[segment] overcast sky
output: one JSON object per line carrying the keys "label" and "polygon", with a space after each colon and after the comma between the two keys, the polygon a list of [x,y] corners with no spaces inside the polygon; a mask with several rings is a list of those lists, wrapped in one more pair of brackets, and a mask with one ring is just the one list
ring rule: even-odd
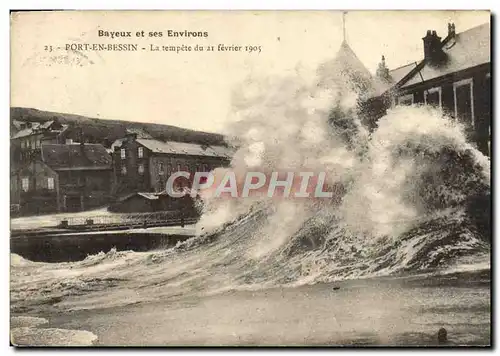
{"label": "overcast sky", "polygon": [[[231,109],[230,96],[232,89],[248,75],[285,75],[299,65],[313,70],[320,63],[334,57],[342,41],[342,12],[337,11],[197,12],[90,12],[26,13],[13,16],[11,31],[11,106],[31,107],[43,110],[72,113],[102,118],[161,123],[208,131],[223,132]],[[390,69],[423,58],[422,38],[428,29],[436,30],[441,37],[446,37],[448,22],[455,22],[457,33],[489,21],[489,13],[476,11],[351,11],[346,16],[347,41],[370,72],[374,73],[383,53]],[[148,49],[150,44],[165,45],[256,45],[261,46],[261,53],[230,52],[188,52],[182,53],[138,51],[134,52],[82,52],[86,57],[64,50],[65,43],[135,43]],[[98,36],[98,29],[106,31],[131,31],[134,37],[136,31],[163,31],[164,37],[155,39],[145,38],[106,39]],[[167,29],[182,31],[208,31],[208,37],[183,39],[165,37]],[[53,46],[53,52],[45,51],[45,46]]]}

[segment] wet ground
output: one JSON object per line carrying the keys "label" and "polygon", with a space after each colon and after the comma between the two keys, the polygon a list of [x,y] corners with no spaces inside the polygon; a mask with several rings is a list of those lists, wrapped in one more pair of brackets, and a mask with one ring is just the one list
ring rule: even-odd
{"label": "wet ground", "polygon": [[[51,327],[88,330],[97,335],[99,345],[168,346],[188,345],[192,346],[235,345],[335,345],[452,346],[463,345],[490,346],[490,294],[489,271],[469,273],[460,273],[437,277],[425,276],[363,280],[282,289],[278,288],[253,291],[233,291],[202,297],[176,297],[161,302],[138,304],[126,307],[86,310],[47,315]],[[449,341],[441,345],[437,341],[437,331],[442,327],[446,328]]]}

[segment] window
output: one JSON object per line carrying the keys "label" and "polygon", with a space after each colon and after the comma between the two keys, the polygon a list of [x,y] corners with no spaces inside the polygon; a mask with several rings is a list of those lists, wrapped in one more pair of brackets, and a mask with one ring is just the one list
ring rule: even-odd
{"label": "window", "polygon": [[21,148],[25,148],[25,144],[26,144],[24,140],[21,140],[21,142],[20,140]]}
{"label": "window", "polygon": [[54,190],[54,178],[52,177],[48,177],[47,180],[47,186],[49,190]]}
{"label": "window", "polygon": [[121,155],[121,159],[125,159],[126,157],[126,150],[122,148],[120,151]]}
{"label": "window", "polygon": [[144,175],[144,166],[143,164],[139,164],[138,167],[138,173],[142,175],[143,173]]}
{"label": "window", "polygon": [[442,106],[442,91],[441,87],[435,87],[424,91],[424,101],[426,105],[430,105],[435,106],[441,108]]}
{"label": "window", "polygon": [[158,165],[158,171],[160,175],[163,175],[164,173],[164,164],[163,162],[159,162]]}
{"label": "window", "polygon": [[177,170],[178,172],[181,171],[181,165],[179,162],[177,165]]}
{"label": "window", "polygon": [[412,94],[408,94],[406,95],[400,96],[396,99],[398,99],[398,105],[407,105],[405,106],[413,105],[414,103],[414,95]]}
{"label": "window", "polygon": [[143,158],[143,152],[144,154],[143,150],[143,147],[138,147],[138,158]]}
{"label": "window", "polygon": [[455,118],[459,120],[463,123],[468,126],[474,126],[474,117],[473,86],[473,82],[472,78],[469,78],[453,83],[454,99],[454,104]]}
{"label": "window", "polygon": [[167,164],[167,175],[169,178],[172,173],[172,166],[169,162],[169,164]]}
{"label": "window", "polygon": [[206,172],[210,172],[210,168],[209,168],[208,164],[204,164],[203,167],[203,171]]}
{"label": "window", "polygon": [[126,175],[127,173],[127,169],[125,165],[122,165],[121,169],[121,173],[122,175]]}
{"label": "window", "polygon": [[26,192],[29,190],[29,178],[25,177],[24,176],[21,180],[22,190]]}

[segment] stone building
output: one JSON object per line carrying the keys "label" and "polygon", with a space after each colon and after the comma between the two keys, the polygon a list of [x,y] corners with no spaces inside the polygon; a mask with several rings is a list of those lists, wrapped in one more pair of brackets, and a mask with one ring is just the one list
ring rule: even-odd
{"label": "stone building", "polygon": [[[44,111],[31,108],[15,108],[11,109],[10,172],[10,200],[12,213],[31,214],[84,210],[112,203],[130,193],[158,191],[164,183],[163,174],[152,170],[154,166],[165,171],[180,164],[208,170],[229,163],[223,144],[224,139],[223,135],[191,130],[169,125],[92,118],[79,115]],[[137,158],[137,153],[127,153],[125,161],[120,157],[122,142],[127,141],[123,147],[129,149],[129,135],[145,142],[141,149],[145,156]],[[168,160],[163,153],[161,144],[154,142],[168,142],[169,151]],[[114,162],[112,158],[118,148],[118,155]],[[192,150],[193,146],[199,148],[199,152]]]}
{"label": "stone building", "polygon": [[161,192],[165,190],[167,179],[175,171],[187,171],[193,174],[197,172],[208,172],[218,167],[227,166],[230,162],[233,153],[231,149],[222,145],[204,145],[196,143],[191,143],[171,141],[162,141],[150,138],[139,138],[137,133],[128,133],[119,146],[115,146],[113,154],[114,184],[114,195],[118,197],[137,192]]}
{"label": "stone building", "polygon": [[69,126],[61,124],[55,119],[44,122],[12,120],[11,131],[11,161],[14,165],[21,165],[34,159],[40,159],[41,148],[42,144],[51,143],[64,143],[64,139],[61,138],[62,134]]}
{"label": "stone building", "polygon": [[87,210],[101,206],[109,202],[113,179],[113,174],[111,157],[103,146],[99,144],[72,143],[74,144],[43,144],[40,149],[40,157],[24,164],[16,172],[11,175],[11,204],[17,204],[20,214],[32,214]]}

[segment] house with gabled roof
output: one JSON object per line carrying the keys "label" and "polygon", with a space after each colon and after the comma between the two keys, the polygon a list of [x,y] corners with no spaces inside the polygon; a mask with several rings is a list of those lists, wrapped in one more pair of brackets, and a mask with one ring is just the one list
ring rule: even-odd
{"label": "house with gabled roof", "polygon": [[42,144],[39,158],[26,163],[11,175],[11,180],[16,182],[10,186],[15,186],[18,192],[10,193],[19,200],[13,203],[19,205],[20,212],[25,214],[32,213],[44,213],[74,211],[81,211],[105,205],[110,202],[113,178],[112,159],[105,147],[99,144],[74,143],[70,144]]}
{"label": "house with gabled roof", "polygon": [[477,147],[485,154],[490,155],[491,113],[491,30],[490,23],[486,23],[456,34],[455,25],[450,22],[447,35],[443,40],[434,30],[429,30],[423,38],[424,46],[423,58],[409,64],[390,70],[385,67],[385,57],[381,62],[377,71],[377,76],[385,82],[386,86],[381,93],[369,99],[372,103],[378,103],[380,109],[375,118],[382,116],[387,108],[398,105],[412,105],[416,104],[433,105],[464,125],[469,140],[476,143]]}
{"label": "house with gabled roof", "polygon": [[40,151],[42,144],[49,143],[61,143],[61,136],[68,127],[68,125],[61,124],[57,119],[53,119],[44,122],[12,120],[11,131],[11,160],[15,166],[22,165],[31,160],[40,158]]}

